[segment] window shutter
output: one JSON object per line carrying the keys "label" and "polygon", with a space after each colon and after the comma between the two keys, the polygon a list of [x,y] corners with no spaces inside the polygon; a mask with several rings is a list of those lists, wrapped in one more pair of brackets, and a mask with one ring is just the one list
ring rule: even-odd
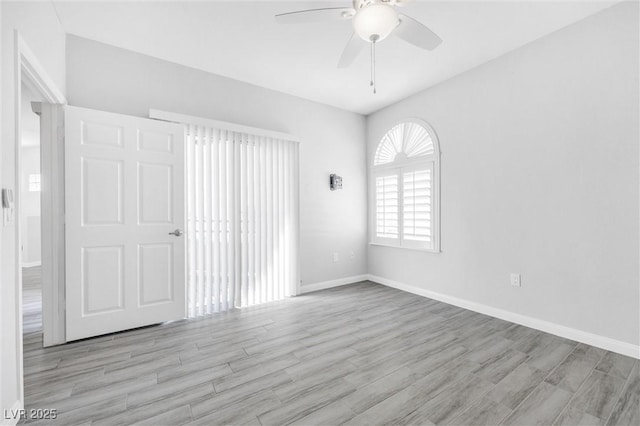
{"label": "window shutter", "polygon": [[403,173],[403,238],[407,241],[413,241],[421,243],[425,245],[429,248],[433,248],[433,218],[432,214],[433,196],[433,177],[432,168],[413,171]]}
{"label": "window shutter", "polygon": [[371,243],[387,246],[436,252],[440,252],[440,154],[437,136],[429,125],[417,119],[410,119],[396,125],[383,135],[376,149],[370,169],[369,232]]}
{"label": "window shutter", "polygon": [[380,238],[385,238],[398,239],[399,210],[398,193],[398,177],[395,173],[394,175],[380,176],[376,177],[375,183],[376,197],[376,236]]}

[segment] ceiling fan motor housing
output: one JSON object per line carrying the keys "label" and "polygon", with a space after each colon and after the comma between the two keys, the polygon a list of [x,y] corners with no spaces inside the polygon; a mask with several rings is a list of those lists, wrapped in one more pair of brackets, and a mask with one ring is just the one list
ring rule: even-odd
{"label": "ceiling fan motor housing", "polygon": [[353,5],[354,9],[358,10],[368,5],[375,3],[383,3],[394,6],[397,5],[403,5],[403,3],[407,3],[413,0],[353,0]]}

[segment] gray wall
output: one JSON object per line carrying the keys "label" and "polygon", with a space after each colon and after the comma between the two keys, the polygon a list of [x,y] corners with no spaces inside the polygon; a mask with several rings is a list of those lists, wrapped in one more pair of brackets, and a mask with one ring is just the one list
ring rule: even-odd
{"label": "gray wall", "polygon": [[[639,106],[639,82],[638,3],[622,3],[369,116],[367,121],[368,161],[370,165],[378,142],[385,131],[404,118],[417,116],[432,124],[440,140],[442,153],[442,253],[437,254],[375,246],[369,247],[369,273],[424,289],[637,345],[639,341]],[[510,287],[510,272],[522,273],[522,288]]]}
{"label": "gray wall", "polygon": [[[353,276],[366,273],[366,171],[364,142],[365,120],[363,116],[150,57],[74,36],[67,36],[67,92],[69,104],[84,107],[143,117],[147,117],[150,108],[192,115],[284,132],[298,136],[302,141],[300,148],[301,278],[304,285]],[[330,191],[328,185],[329,173],[336,173],[344,177],[344,190]],[[332,259],[332,252],[340,252],[340,262],[334,263]],[[350,251],[354,252],[354,260],[349,257]]]}

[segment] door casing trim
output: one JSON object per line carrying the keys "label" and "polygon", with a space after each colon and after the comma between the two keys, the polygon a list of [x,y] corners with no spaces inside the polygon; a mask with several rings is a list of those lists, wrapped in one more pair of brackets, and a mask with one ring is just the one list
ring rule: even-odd
{"label": "door casing trim", "polygon": [[[21,129],[22,119],[21,115],[22,95],[21,87],[23,82],[41,96],[47,104],[66,104],[66,99],[21,35],[18,30],[14,30],[13,80],[14,98],[14,163],[15,236],[15,272],[13,281],[16,288],[15,310],[16,314],[15,323],[16,358],[18,365],[16,371],[19,400],[22,407],[24,400],[23,334],[22,307],[22,280],[21,267],[22,261],[21,246],[22,242],[21,227],[21,163],[22,159],[21,150]],[[59,308],[51,305],[52,300],[45,299],[43,291],[43,323],[45,306],[47,304],[47,311],[55,310]],[[60,284],[55,277],[43,278],[43,282],[47,282],[54,286]],[[64,258],[64,252],[51,250],[56,257]],[[41,212],[41,218],[52,213],[43,208]],[[50,231],[43,228],[42,233]],[[42,251],[47,249],[43,244]]]}

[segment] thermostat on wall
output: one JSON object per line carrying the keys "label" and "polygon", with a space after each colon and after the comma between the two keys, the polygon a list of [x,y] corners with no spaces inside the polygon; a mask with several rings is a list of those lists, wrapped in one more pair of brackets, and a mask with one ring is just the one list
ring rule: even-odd
{"label": "thermostat on wall", "polygon": [[331,174],[330,177],[330,189],[333,191],[337,189],[342,189],[342,177],[335,174]]}

